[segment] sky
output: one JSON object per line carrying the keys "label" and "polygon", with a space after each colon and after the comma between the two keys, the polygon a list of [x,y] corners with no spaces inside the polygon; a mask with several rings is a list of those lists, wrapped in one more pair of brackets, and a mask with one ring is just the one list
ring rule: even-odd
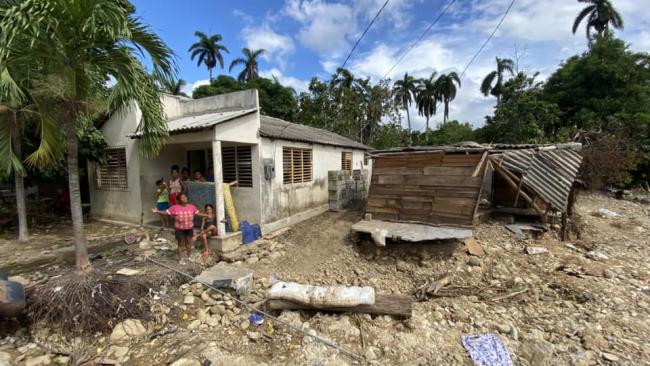
{"label": "sky", "polygon": [[[238,75],[239,69],[228,72],[230,61],[240,56],[243,47],[266,50],[259,67],[261,76],[278,78],[282,84],[293,87],[299,92],[305,91],[313,76],[325,81],[342,63],[356,41],[386,0],[325,1],[321,0],[192,0],[188,1],[154,0],[133,0],[137,13],[176,52],[180,78],[188,83],[185,90],[189,95],[196,86],[208,83],[208,72],[204,65],[198,66],[187,51],[190,45],[196,41],[195,31],[222,35],[224,44],[230,53],[225,55],[224,69],[215,69],[213,73]],[[573,20],[585,5],[571,0],[517,0],[496,34],[466,72],[456,98],[450,105],[450,118],[480,126],[484,124],[485,116],[492,114],[495,100],[480,93],[479,86],[484,76],[495,68],[495,57],[514,59],[520,71],[539,72],[538,80],[544,80],[567,58],[585,51],[587,47],[584,26],[573,35],[571,31]],[[434,72],[462,71],[495,27],[511,0],[455,0],[445,15],[388,75],[393,80],[399,79],[406,72],[417,77],[427,77]],[[385,9],[359,44],[346,67],[359,77],[370,77],[374,83],[382,79],[400,57],[442,11],[450,0],[390,0]],[[650,7],[641,0],[611,0],[624,19],[625,30],[615,32],[636,51],[650,52]],[[411,106],[413,129],[423,130],[425,121]],[[434,127],[443,119],[439,112],[431,121]]]}

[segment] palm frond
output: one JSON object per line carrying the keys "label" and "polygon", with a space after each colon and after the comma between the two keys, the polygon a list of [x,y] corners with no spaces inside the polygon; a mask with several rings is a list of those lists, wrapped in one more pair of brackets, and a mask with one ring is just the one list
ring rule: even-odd
{"label": "palm frond", "polygon": [[480,91],[487,97],[490,93],[492,89],[492,85],[494,80],[497,76],[497,71],[492,71],[484,78],[480,87]]}
{"label": "palm frond", "polygon": [[590,14],[595,8],[595,5],[591,5],[584,8],[575,19],[574,22],[572,29],[573,34],[575,34],[580,24],[586,16]]}
{"label": "palm frond", "polygon": [[231,61],[229,68],[229,72],[231,72],[234,67],[240,65],[244,65],[246,64],[246,60],[242,58],[238,58]]}

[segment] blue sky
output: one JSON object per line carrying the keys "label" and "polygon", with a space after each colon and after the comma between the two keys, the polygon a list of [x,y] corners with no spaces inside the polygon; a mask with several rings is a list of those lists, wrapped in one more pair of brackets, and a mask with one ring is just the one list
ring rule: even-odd
{"label": "blue sky", "polygon": [[[223,43],[231,52],[225,56],[225,69],[215,73],[226,73],[231,60],[239,56],[243,47],[264,48],[267,52],[260,64],[260,73],[267,77],[276,76],[284,84],[301,91],[305,90],[312,75],[325,80],[342,63],[353,44],[385,0],[324,1],[320,0],[268,0],[236,1],[194,0],[186,1],[134,0],[138,14],[160,35],[177,54],[181,78],[188,82],[187,93],[198,85],[207,83],[208,73],[204,66],[198,67],[190,58],[187,49],[196,39],[193,32],[198,30],[208,34],[219,33],[224,37]],[[517,0],[499,31],[466,73],[456,99],[451,105],[450,118],[480,126],[484,123],[484,116],[492,113],[495,99],[484,97],[478,90],[482,78],[493,69],[495,56],[517,59],[520,70],[540,73],[540,80],[545,79],[564,59],[587,49],[583,28],[575,36],[571,32],[572,21],[584,5],[572,0]],[[441,20],[388,76],[396,80],[406,72],[424,78],[434,72],[461,71],[489,34],[511,0],[457,0]],[[356,75],[378,80],[385,75],[401,54],[441,12],[449,0],[392,0],[362,41],[347,66]],[[624,17],[625,30],[617,34],[631,44],[633,50],[650,52],[650,7],[637,0],[611,0]],[[414,128],[423,129],[424,120],[413,112]],[[433,118],[434,126],[443,117],[439,115]]]}

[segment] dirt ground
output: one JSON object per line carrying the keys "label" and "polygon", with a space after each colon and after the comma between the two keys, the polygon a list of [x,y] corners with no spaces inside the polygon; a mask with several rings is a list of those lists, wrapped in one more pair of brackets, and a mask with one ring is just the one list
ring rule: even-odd
{"label": "dirt ground", "polygon": [[[481,257],[470,256],[462,243],[390,244],[383,249],[350,233],[351,225],[362,217],[358,212],[328,212],[292,227],[289,231],[270,240],[261,240],[220,265],[254,269],[254,287],[246,302],[263,308],[265,292],[275,279],[313,284],[373,286],[378,293],[412,294],[414,288],[446,276],[451,280],[437,295],[423,301],[414,300],[412,317],[408,320],[362,314],[339,314],[303,311],[284,311],[275,315],[301,329],[328,339],[362,357],[357,359],[268,319],[260,327],[248,323],[249,311],[196,284],[180,284],[168,271],[145,261],[136,245],[93,262],[101,270],[114,271],[126,267],[140,270],[143,277],[169,278],[154,289],[159,296],[151,300],[154,317],[144,325],[139,337],[118,341],[100,333],[66,349],[55,331],[46,328],[29,330],[18,325],[0,332],[0,364],[20,365],[64,364],[70,359],[67,351],[56,354],[52,350],[86,350],[88,357],[106,364],[137,365],[377,365],[469,365],[473,364],[461,342],[461,335],[496,333],[506,346],[515,365],[650,365],[650,350],[647,346],[650,332],[650,264],[646,259],[650,242],[650,206],[591,193],[581,193],[576,207],[581,236],[562,243],[553,229],[537,238],[517,238],[501,222],[492,221],[475,228],[474,236],[486,254]],[[194,274],[216,261],[197,258],[191,263],[180,267],[174,261],[173,243],[158,243],[144,254]],[[43,285],[56,271],[45,271],[40,277],[24,273],[31,286]],[[543,247],[548,253],[528,254],[526,248]],[[160,329],[173,329],[171,333],[152,337]],[[602,207],[616,214],[598,212]]]}

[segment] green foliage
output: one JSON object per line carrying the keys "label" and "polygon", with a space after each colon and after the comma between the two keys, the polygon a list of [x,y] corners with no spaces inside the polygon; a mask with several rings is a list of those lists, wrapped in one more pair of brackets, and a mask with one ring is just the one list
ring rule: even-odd
{"label": "green foliage", "polygon": [[197,67],[204,63],[209,72],[210,80],[212,80],[212,70],[218,63],[223,70],[224,64],[222,52],[229,53],[228,49],[220,43],[223,37],[219,34],[208,36],[202,32],[196,31],[195,36],[199,38],[198,42],[192,44],[188,50],[191,54],[191,61],[198,57]]}
{"label": "green foliage", "polygon": [[596,29],[597,36],[601,36],[609,30],[610,23],[615,29],[623,29],[623,19],[616,9],[612,5],[610,0],[578,0],[578,1],[590,4],[585,7],[578,15],[574,21],[572,29],[573,34],[575,34],[581,22],[586,18],[586,34],[587,38],[590,42],[595,38],[591,33],[592,29]]}
{"label": "green foliage", "polygon": [[254,88],[258,90],[261,110],[262,114],[290,121],[294,121],[297,113],[297,103],[294,90],[281,84],[275,80],[271,80],[264,78],[260,78],[247,82],[240,82],[229,76],[224,75],[220,75],[208,85],[203,85],[196,88],[193,93],[193,98],[200,98]]}
{"label": "green foliage", "polygon": [[496,61],[497,69],[489,73],[484,79],[481,85],[480,89],[482,93],[486,96],[491,95],[496,97],[498,103],[503,93],[503,89],[504,73],[507,71],[511,76],[514,75],[514,62],[509,59],[501,59],[498,57],[496,57]]}
{"label": "green foliage", "polygon": [[446,122],[449,116],[449,106],[450,102],[454,100],[457,93],[457,89],[461,87],[461,82],[460,78],[456,72],[450,72],[447,74],[443,74],[436,80],[435,87],[438,93],[440,99],[444,105],[444,110],[443,121]]}
{"label": "green foliage", "polygon": [[245,68],[238,74],[237,80],[240,82],[249,82],[259,79],[258,61],[258,57],[267,52],[263,49],[252,50],[248,48],[243,48],[242,51],[244,57],[240,57],[232,61],[229,68],[229,71],[232,71],[234,67],[241,65]]}

